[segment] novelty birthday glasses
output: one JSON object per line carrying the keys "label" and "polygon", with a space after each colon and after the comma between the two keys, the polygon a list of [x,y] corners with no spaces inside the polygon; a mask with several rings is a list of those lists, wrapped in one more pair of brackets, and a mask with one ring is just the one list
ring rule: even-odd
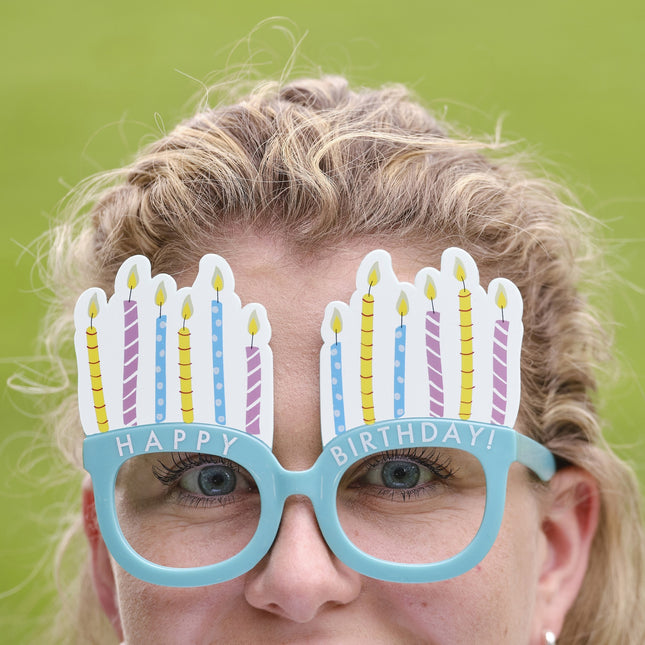
{"label": "novelty birthday glasses", "polygon": [[457,248],[443,253],[441,270],[422,269],[413,285],[397,282],[387,252],[373,251],[360,264],[356,290],[349,304],[334,302],[327,306],[322,324],[321,377],[321,424],[324,450],[309,471],[285,471],[271,452],[273,411],[272,363],[269,323],[262,305],[241,306],[229,266],[218,255],[203,256],[194,286],[178,290],[169,275],[150,276],[150,266],[144,257],[129,258],[116,276],[115,294],[108,302],[100,289],[85,291],[76,307],[80,413],[85,432],[84,463],[92,478],[99,526],[108,549],[123,569],[143,580],[165,586],[199,586],[225,581],[247,572],[269,551],[279,529],[285,500],[292,495],[309,496],[327,546],[348,566],[365,575],[396,582],[431,582],[458,576],[480,563],[494,543],[502,521],[509,467],[516,460],[546,482],[555,472],[554,458],[546,448],[512,429],[519,405],[519,367],[522,303],[515,285],[503,279],[494,280],[484,292],[472,257]]}

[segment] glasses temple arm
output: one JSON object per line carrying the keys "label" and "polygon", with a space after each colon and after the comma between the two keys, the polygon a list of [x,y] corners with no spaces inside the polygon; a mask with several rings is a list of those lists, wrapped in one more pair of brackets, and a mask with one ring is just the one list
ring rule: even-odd
{"label": "glasses temple arm", "polygon": [[516,460],[529,468],[543,481],[548,481],[552,478],[556,471],[556,462],[554,456],[546,447],[532,439],[517,432],[517,451]]}

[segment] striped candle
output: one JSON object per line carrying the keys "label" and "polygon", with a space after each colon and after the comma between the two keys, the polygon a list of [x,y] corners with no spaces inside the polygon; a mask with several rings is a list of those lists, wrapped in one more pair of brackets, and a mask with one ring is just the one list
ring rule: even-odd
{"label": "striped candle", "polygon": [[440,417],[444,416],[444,398],[440,340],[440,312],[434,310],[434,301],[436,297],[436,288],[432,279],[428,275],[425,289],[426,297],[431,301],[431,310],[426,311],[425,324],[426,348],[426,358],[428,374],[429,392],[429,416]]}
{"label": "striped candle", "polygon": [[397,305],[397,311],[401,319],[401,325],[395,329],[394,336],[394,415],[396,419],[402,417],[405,411],[405,375],[407,327],[403,322],[403,318],[408,314],[409,308],[408,300],[404,292],[401,292]]}
{"label": "striped candle", "polygon": [[178,330],[179,368],[180,390],[182,420],[186,423],[193,423],[194,417],[192,383],[191,346],[190,330],[186,324],[187,320],[192,316],[192,303],[189,295],[187,296],[182,307],[183,326]]}
{"label": "striped candle", "polygon": [[246,407],[246,421],[245,428],[247,433],[252,434],[260,434],[261,388],[261,357],[259,347],[253,347],[253,340],[259,329],[259,323],[257,314],[254,310],[249,319],[248,330],[251,335],[251,345],[246,347],[247,386]]}
{"label": "striped candle", "polygon": [[88,307],[88,311],[90,318],[90,325],[86,330],[86,342],[88,353],[88,357],[90,377],[94,408],[98,426],[100,433],[109,430],[102,381],[98,343],[97,331],[93,324],[93,320],[98,314],[98,304],[97,297],[95,294],[91,299]]}
{"label": "striped candle", "polygon": [[137,381],[139,352],[138,347],[138,309],[137,302],[131,299],[133,289],[137,287],[138,277],[135,265],[130,272],[127,284],[130,290],[129,299],[123,302],[124,310],[124,348],[123,371],[123,422],[125,426],[132,426],[137,424]]}
{"label": "striped candle", "polygon": [[459,417],[464,420],[470,418],[472,409],[473,381],[473,344],[472,321],[471,292],[465,288],[466,271],[458,258],[455,263],[455,277],[462,283],[463,287],[459,292],[460,335],[461,373],[461,381]]}
{"label": "striped candle", "polygon": [[342,376],[342,346],[338,339],[338,335],[342,330],[342,319],[339,311],[335,309],[332,317],[331,326],[336,338],[336,342],[330,347],[330,357],[331,377],[333,408],[335,431],[338,435],[346,430],[345,420],[343,383]]}
{"label": "striped candle", "polygon": [[217,294],[217,299],[211,302],[212,357],[213,373],[214,402],[215,420],[217,424],[225,425],[226,421],[225,388],[223,350],[223,303],[219,301],[219,294],[223,287],[223,277],[221,272],[217,267],[214,273],[212,284]]}
{"label": "striped candle", "polygon": [[156,320],[155,351],[155,421],[159,423],[165,420],[166,414],[166,348],[167,316],[162,313],[162,308],[166,301],[166,292],[162,281],[157,290],[155,297],[155,303],[159,308],[159,314]]}
{"label": "striped candle", "polygon": [[496,302],[501,311],[501,319],[496,320],[495,324],[493,342],[493,390],[492,413],[491,415],[492,423],[503,425],[505,420],[507,403],[507,352],[509,325],[509,321],[504,319],[504,309],[506,306],[506,295],[504,289],[500,285],[497,295]]}
{"label": "striped candle", "polygon": [[374,298],[371,292],[371,288],[378,283],[380,277],[378,263],[375,263],[369,273],[368,278],[369,287],[367,293],[362,297],[361,328],[360,369],[361,389],[361,401],[364,424],[373,424],[375,420],[373,389],[373,332]]}

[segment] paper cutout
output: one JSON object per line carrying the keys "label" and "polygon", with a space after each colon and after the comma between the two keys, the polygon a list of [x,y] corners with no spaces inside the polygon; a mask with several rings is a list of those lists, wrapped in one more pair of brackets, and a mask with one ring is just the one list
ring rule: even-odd
{"label": "paper cutout", "polygon": [[120,267],[115,280],[115,293],[109,300],[101,289],[89,289],[80,296],[75,309],[79,410],[85,434],[150,423],[197,422],[214,424],[246,430],[271,445],[273,430],[273,374],[272,355],[269,345],[271,330],[264,306],[257,304],[242,305],[236,293],[233,273],[223,258],[210,253],[201,259],[198,274],[192,286],[178,289],[172,276],[161,274],[152,278],[148,259],[142,256],[131,257]]}
{"label": "paper cutout", "polygon": [[520,400],[520,356],[523,331],[521,294],[513,283],[503,278],[492,280],[486,292],[479,284],[479,273],[474,259],[462,249],[450,248],[442,254],[441,269],[425,268],[418,272],[414,285],[399,282],[394,273],[390,256],[386,251],[376,250],[366,256],[357,271],[356,289],[348,304],[334,301],[327,306],[321,328],[323,343],[320,362],[321,414],[321,431],[324,445],[338,434],[353,428],[381,421],[419,417],[457,418],[514,427]]}
{"label": "paper cutout", "polygon": [[[388,252],[379,249],[368,254],[357,269],[356,288],[348,304],[335,301],[326,306],[321,331],[323,342],[320,358],[321,428],[324,445],[339,433],[376,422],[421,417],[456,418],[513,427],[520,403],[520,359],[522,335],[522,298],[515,284],[501,277],[491,281],[487,291],[479,284],[479,273],[474,259],[462,249],[450,248],[442,254],[441,269],[425,268],[418,272],[413,285],[397,281]],[[258,303],[241,306],[231,269],[224,259],[212,254],[203,256],[193,286],[178,289],[172,276],[161,274],[151,278],[149,261],[141,255],[127,259],[116,274],[114,295],[108,301],[102,289],[89,289],[80,296],[75,309],[80,419],[86,434],[151,423],[200,422],[236,428],[255,435],[271,446],[273,430],[273,363],[269,344],[271,330],[264,307]]]}

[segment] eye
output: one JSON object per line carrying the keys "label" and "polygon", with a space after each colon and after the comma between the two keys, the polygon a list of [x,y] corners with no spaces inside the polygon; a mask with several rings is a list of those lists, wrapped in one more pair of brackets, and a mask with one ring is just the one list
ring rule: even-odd
{"label": "eye", "polygon": [[371,466],[363,478],[364,483],[376,486],[380,486],[392,489],[409,489],[421,484],[431,481],[435,476],[433,472],[428,468],[409,460],[396,459]]}
{"label": "eye", "polygon": [[215,455],[180,453],[171,453],[163,460],[159,460],[152,470],[154,477],[168,489],[169,493],[175,492],[180,500],[197,500],[227,503],[237,500],[240,494],[256,492],[257,488],[251,474],[238,464]]}
{"label": "eye", "polygon": [[398,494],[406,500],[411,493],[417,496],[421,494],[435,494],[441,486],[454,485],[455,476],[459,466],[454,461],[453,454],[446,451],[413,448],[408,450],[388,451],[376,454],[358,463],[343,476],[341,488],[348,491],[383,496]]}
{"label": "eye", "polygon": [[236,489],[237,483],[237,477],[235,471],[230,467],[223,464],[211,464],[198,469],[193,469],[184,474],[181,478],[179,484],[181,488],[195,494],[202,494],[208,496],[218,496],[229,495]]}

